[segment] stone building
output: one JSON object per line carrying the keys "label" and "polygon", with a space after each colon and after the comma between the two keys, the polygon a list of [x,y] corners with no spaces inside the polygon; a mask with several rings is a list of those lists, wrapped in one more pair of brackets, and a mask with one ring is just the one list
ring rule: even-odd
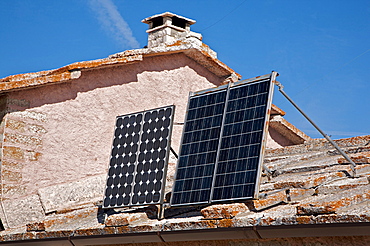
{"label": "stone building", "polygon": [[[0,216],[3,229],[0,233],[1,244],[22,245],[117,245],[135,243],[142,245],[188,245],[190,240],[192,245],[270,245],[323,244],[327,245],[370,244],[370,189],[369,181],[370,167],[369,136],[337,140],[337,144],[349,152],[357,164],[355,178],[351,177],[350,165],[323,139],[312,139],[284,119],[285,112],[273,105],[271,111],[265,165],[274,172],[272,176],[263,175],[260,188],[260,198],[242,203],[220,204],[199,207],[165,208],[164,219],[157,219],[157,206],[145,206],[114,211],[101,209],[116,116],[168,105],[176,105],[175,123],[172,136],[172,146],[176,151],[179,147],[189,91],[200,90],[239,80],[241,76],[217,59],[217,54],[202,42],[202,36],[189,30],[193,20],[167,12],[142,20],[148,25],[148,46],[142,49],[130,50],[115,54],[103,59],[76,63],[54,70],[15,75],[0,79],[1,141],[1,203]],[[176,160],[172,155],[167,178],[167,190],[171,189]]]}

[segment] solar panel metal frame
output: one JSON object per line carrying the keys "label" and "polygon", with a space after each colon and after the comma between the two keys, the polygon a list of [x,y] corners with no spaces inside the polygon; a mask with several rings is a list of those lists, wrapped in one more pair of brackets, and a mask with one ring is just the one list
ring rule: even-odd
{"label": "solar panel metal frame", "polygon": [[[164,200],[164,194],[166,182],[167,170],[170,151],[171,143],[171,138],[173,127],[173,123],[175,111],[175,105],[166,106],[152,109],[151,109],[119,116],[116,117],[116,121],[121,118],[133,115],[137,115],[142,114],[141,124],[139,133],[138,148],[136,152],[135,169],[134,167],[132,186],[130,196],[130,200],[129,204],[125,205],[117,206],[104,206],[104,202],[106,198],[106,191],[104,191],[104,196],[102,208],[105,209],[114,208],[131,207],[135,206],[152,205],[163,204]],[[140,152],[141,137],[143,133],[144,117],[145,113],[149,112],[158,111],[162,109],[167,110],[165,109],[171,108],[171,113],[169,117],[170,119],[170,124],[168,127],[169,132],[167,138],[168,139],[166,147],[166,151],[164,159],[163,175],[161,180],[162,184],[160,190],[160,197],[158,202],[147,202],[135,204],[132,203],[133,191],[136,183],[135,180],[135,176],[137,175],[137,171],[138,159]],[[106,184],[110,176],[108,175],[106,180]],[[113,142],[115,138],[113,135]],[[107,188],[107,184],[105,187],[105,189]],[[111,156],[112,158],[112,153]],[[108,171],[109,173],[109,168]]]}
{"label": "solar panel metal frame", "polygon": [[[211,189],[211,193],[207,202],[191,203],[177,204],[173,204],[173,196],[171,196],[170,206],[182,206],[199,204],[203,204],[215,202],[224,201],[254,199],[258,199],[260,181],[262,169],[262,164],[265,148],[267,136],[269,118],[272,101],[274,86],[273,82],[275,81],[277,74],[275,71],[270,74],[264,75],[233,83],[229,83],[229,84],[196,92],[190,93],[188,100],[187,112],[185,118],[185,122],[188,117],[189,107],[190,98],[200,95],[222,90],[226,90],[227,92],[224,109],[223,117],[219,139],[216,161],[214,167],[214,171],[212,184]],[[268,96],[266,104],[266,108],[264,116],[264,120],[262,134],[262,138],[258,160],[257,174],[255,186],[254,195],[250,197],[244,197],[227,199],[215,200],[213,199],[214,185],[218,164],[219,159],[219,155],[223,133],[227,108],[228,104],[228,100],[230,89],[237,87],[241,85],[248,85],[260,82],[264,80],[269,80],[270,84],[268,92]],[[178,159],[175,175],[175,180],[172,189],[172,194],[174,194],[177,174],[180,159]],[[184,131],[180,142],[183,143]],[[184,130],[186,126],[186,121],[184,125]],[[180,148],[180,152],[181,154],[182,144]]]}
{"label": "solar panel metal frame", "polygon": [[[174,177],[175,177],[175,182],[178,173],[179,167],[180,156],[183,146],[183,144],[186,126],[187,124],[186,119],[188,118],[188,114],[190,105],[190,101],[191,97],[194,97],[200,95],[214,93],[221,92],[229,86],[230,85],[223,85],[218,87],[204,90],[199,92],[190,92],[189,94],[186,112],[184,125],[183,128],[183,133],[181,139],[181,143],[179,153],[179,157],[178,159]],[[179,205],[172,205],[173,203],[174,191],[175,187],[175,183],[174,181],[172,189],[170,202],[171,206],[181,206]],[[185,205],[200,204],[204,204],[209,202],[207,201],[205,202],[192,203],[188,203]],[[221,130],[222,129],[222,125],[220,125]]]}
{"label": "solar panel metal frame", "polygon": [[[213,183],[212,187],[210,199],[210,203],[214,202],[225,201],[233,201],[251,199],[256,199],[258,198],[260,182],[262,170],[262,166],[265,149],[267,136],[269,119],[272,102],[274,87],[273,81],[275,81],[276,75],[275,71],[271,74],[258,77],[242,81],[237,82],[230,86],[230,90],[238,86],[249,85],[257,83],[262,83],[262,81],[269,81],[270,85],[269,88],[268,95],[264,117],[263,127],[260,147],[259,151],[258,162],[255,185],[254,195],[250,196],[234,198],[226,199],[213,199],[213,193],[215,187]],[[216,173],[218,169],[219,161],[217,158],[215,166],[214,179],[216,179]],[[223,132],[221,132],[220,137],[220,141],[218,153],[221,147],[221,143],[223,135]],[[228,103],[230,98],[227,98],[228,101],[226,102],[225,111],[226,113]],[[223,121],[222,131],[224,129],[224,125],[225,121]]]}

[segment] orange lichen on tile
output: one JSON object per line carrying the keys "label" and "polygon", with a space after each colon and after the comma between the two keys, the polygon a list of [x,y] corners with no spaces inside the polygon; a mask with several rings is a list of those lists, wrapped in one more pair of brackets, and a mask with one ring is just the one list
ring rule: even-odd
{"label": "orange lichen on tile", "polygon": [[279,115],[283,116],[286,115],[286,112],[281,109],[275,105],[273,103],[271,107],[271,113],[269,114],[274,115]]}
{"label": "orange lichen on tile", "polygon": [[296,220],[298,224],[309,224],[313,221],[312,220],[311,216],[300,216],[296,218]]}
{"label": "orange lichen on tile", "polygon": [[26,225],[26,231],[45,231],[45,224],[42,222],[33,222],[35,223],[30,223]]}
{"label": "orange lichen on tile", "polygon": [[306,197],[312,196],[315,192],[313,189],[308,189],[296,188],[292,188],[288,190],[288,201],[297,201],[302,199]]}
{"label": "orange lichen on tile", "polygon": [[175,46],[179,46],[185,43],[184,42],[184,41],[181,40],[177,40],[177,41],[171,44],[167,44],[168,47]]}
{"label": "orange lichen on tile", "polygon": [[249,205],[252,205],[251,210],[255,210],[257,211],[276,205],[280,203],[288,201],[287,200],[287,198],[285,190],[283,190],[275,193],[267,194],[266,198],[262,199],[254,200],[250,201]]}
{"label": "orange lichen on tile", "polygon": [[315,187],[323,183],[328,181],[346,176],[345,173],[341,172],[331,172],[329,173],[325,173],[313,174],[309,176],[296,176],[291,178],[287,177],[287,178],[281,181],[279,181],[275,183],[274,184],[275,189],[292,188],[310,188]]}
{"label": "orange lichen on tile", "polygon": [[336,140],[334,141],[341,147],[349,147],[354,146],[365,145],[369,143],[370,141],[370,135],[366,135],[362,136],[359,136],[348,138]]}
{"label": "orange lichen on tile", "polygon": [[[366,151],[368,152],[362,152],[353,154],[349,154],[349,156],[353,162],[358,163],[364,163],[369,164],[370,162],[370,151]],[[344,164],[349,162],[344,158],[342,157],[337,159],[339,164]]]}
{"label": "orange lichen on tile", "polygon": [[164,224],[163,229],[164,227],[164,231],[183,230],[203,229],[216,228],[217,228],[218,220],[206,220],[190,221],[186,221],[178,220],[168,223]]}
{"label": "orange lichen on tile", "polygon": [[9,76],[0,80],[0,91],[10,91],[22,88],[44,85],[44,84],[61,82],[79,78],[81,73],[75,71],[84,69],[88,69],[111,65],[115,65],[142,60],[142,55],[136,55],[132,56],[113,58],[109,58],[94,60],[90,61],[78,62],[56,69],[47,71],[43,71],[35,73],[22,74]]}
{"label": "orange lichen on tile", "polygon": [[[205,56],[207,60],[212,62],[216,65],[215,67],[221,68],[227,72],[228,73],[230,73],[230,71],[233,71],[230,67],[225,64],[218,59],[213,57],[207,52],[205,50],[201,50],[201,53]],[[237,73],[234,72],[234,73],[240,80],[241,76],[241,75]],[[208,69],[210,69],[214,66],[211,65],[207,65]]]}
{"label": "orange lichen on tile", "polygon": [[0,83],[0,91],[7,91],[16,90],[16,89],[29,87],[43,85],[43,84],[59,82],[70,80],[72,79],[71,73],[69,72],[65,72],[60,74],[48,75],[42,76],[29,79],[21,80],[13,80],[8,82],[4,82]]}
{"label": "orange lichen on tile", "polygon": [[205,208],[202,209],[201,212],[204,218],[207,219],[229,219],[234,217],[238,214],[242,212],[245,212],[249,211],[248,207],[243,203],[235,203],[231,204],[222,204],[209,206]]}
{"label": "orange lichen on tile", "polygon": [[309,202],[304,203],[297,206],[297,215],[307,215],[326,214],[335,213],[339,209],[368,200],[370,199],[370,191],[369,186],[362,186],[362,187],[345,191],[343,192],[339,192],[333,195],[329,196],[325,196],[321,198],[317,198],[316,200]]}
{"label": "orange lichen on tile", "polygon": [[234,227],[235,225],[234,221],[231,219],[223,219],[219,221],[217,225],[217,227],[222,228],[227,228]]}

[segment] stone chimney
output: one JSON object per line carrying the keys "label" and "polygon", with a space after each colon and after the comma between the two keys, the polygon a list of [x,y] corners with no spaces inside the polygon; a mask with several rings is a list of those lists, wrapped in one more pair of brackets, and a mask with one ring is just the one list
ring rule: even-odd
{"label": "stone chimney", "polygon": [[148,48],[152,48],[171,44],[175,43],[179,41],[184,41],[190,39],[189,41],[195,42],[201,45],[202,41],[202,36],[201,34],[190,31],[190,25],[195,24],[196,21],[174,14],[169,12],[166,12],[161,14],[155,15],[141,21],[149,25],[149,29],[147,30],[148,36]]}

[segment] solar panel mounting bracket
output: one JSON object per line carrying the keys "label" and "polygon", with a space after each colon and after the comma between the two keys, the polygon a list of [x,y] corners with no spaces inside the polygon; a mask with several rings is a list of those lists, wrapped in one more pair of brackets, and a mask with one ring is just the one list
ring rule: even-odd
{"label": "solar panel mounting bracket", "polygon": [[332,144],[335,149],[338,150],[341,155],[350,163],[352,172],[353,173],[352,178],[356,177],[356,164],[351,159],[335,142],[326,134],[312,121],[308,115],[304,113],[302,109],[289,97],[283,89],[284,89],[284,87],[280,82],[275,80],[274,82],[278,87],[278,89],[282,94],[298,111],[310,122],[312,126],[314,126],[316,130],[318,130],[321,135],[331,144]]}

